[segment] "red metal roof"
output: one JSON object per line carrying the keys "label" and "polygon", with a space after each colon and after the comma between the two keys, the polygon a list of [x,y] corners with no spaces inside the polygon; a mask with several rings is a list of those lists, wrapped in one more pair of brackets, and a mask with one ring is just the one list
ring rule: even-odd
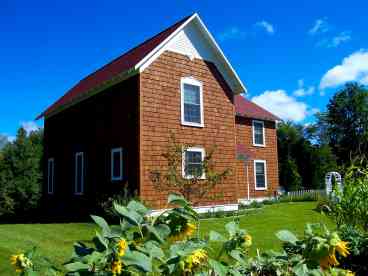
{"label": "red metal roof", "polygon": [[234,99],[235,103],[236,115],[249,118],[265,120],[272,121],[281,120],[281,119],[254,103],[248,100],[242,96],[240,95],[236,95]]}
{"label": "red metal roof", "polygon": [[169,36],[182,25],[185,21],[191,17],[191,15],[182,19],[165,30],[154,36],[132,49],[120,56],[83,79],[53,104],[44,111],[38,118],[49,115],[49,114],[71,102],[85,93],[118,75],[132,68]]}

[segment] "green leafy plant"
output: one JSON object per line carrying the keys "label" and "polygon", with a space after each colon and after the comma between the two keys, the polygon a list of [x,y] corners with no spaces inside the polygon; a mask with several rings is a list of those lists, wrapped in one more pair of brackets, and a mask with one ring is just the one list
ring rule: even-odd
{"label": "green leafy plant", "polygon": [[[248,252],[252,244],[252,237],[246,230],[239,227],[239,222],[235,219],[225,225],[225,234],[211,230],[203,239],[198,235],[199,217],[190,204],[183,196],[176,194],[170,194],[167,203],[173,207],[164,211],[156,217],[151,216],[151,210],[139,202],[132,200],[125,206],[115,203],[114,208],[120,219],[119,225],[110,225],[100,216],[91,216],[99,228],[92,241],[93,245],[89,246],[81,242],[75,243],[73,256],[65,265],[66,275],[107,275],[111,276],[124,275],[221,275],[247,275],[251,276],[262,275],[352,275],[349,271],[335,268],[339,265],[335,255],[340,254],[342,259],[349,254],[347,243],[341,240],[336,232],[329,232],[325,227],[314,225],[308,225],[303,239],[299,239],[289,231],[284,230],[277,233],[278,238],[284,242],[284,252],[257,252],[257,257],[249,257]],[[25,276],[38,275],[50,275],[60,271],[49,269],[44,273],[36,269],[34,256],[28,253],[13,256],[12,261],[16,270]]]}

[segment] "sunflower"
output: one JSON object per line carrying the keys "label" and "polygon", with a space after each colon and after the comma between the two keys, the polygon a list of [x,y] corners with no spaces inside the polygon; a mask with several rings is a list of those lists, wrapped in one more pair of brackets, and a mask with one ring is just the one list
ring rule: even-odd
{"label": "sunflower", "polygon": [[120,260],[116,260],[118,261],[114,261],[112,264],[111,271],[112,272],[114,276],[119,275],[120,275],[122,271],[122,267],[123,265],[121,261]]}
{"label": "sunflower", "polygon": [[339,263],[336,258],[335,252],[335,248],[333,248],[330,252],[330,254],[324,257],[320,260],[320,266],[324,269],[326,269],[332,266],[336,266],[340,264]]}
{"label": "sunflower", "polygon": [[33,266],[33,265],[30,259],[29,259],[23,254],[19,254],[17,255],[13,255],[10,257],[10,261],[13,266],[15,267],[15,271],[18,273],[20,273],[24,271],[25,269],[30,268]]}
{"label": "sunflower", "polygon": [[175,234],[170,238],[172,242],[173,241],[178,241],[183,240],[188,237],[193,235],[197,228],[195,224],[191,223],[187,223],[182,227],[181,231]]}
{"label": "sunflower", "polygon": [[118,243],[117,245],[118,249],[118,256],[120,257],[124,256],[125,252],[128,247],[128,244],[125,239],[121,239]]}
{"label": "sunflower", "polygon": [[348,246],[348,242],[343,241],[339,241],[336,246],[337,247],[335,247],[338,252],[341,256],[346,257],[350,254]]}
{"label": "sunflower", "polygon": [[244,241],[244,246],[246,247],[250,247],[252,244],[252,237],[248,234],[247,234],[243,237]]}
{"label": "sunflower", "polygon": [[185,271],[188,272],[192,272],[197,269],[202,265],[206,263],[208,258],[207,253],[204,249],[196,249],[198,250],[194,250],[185,260]]}

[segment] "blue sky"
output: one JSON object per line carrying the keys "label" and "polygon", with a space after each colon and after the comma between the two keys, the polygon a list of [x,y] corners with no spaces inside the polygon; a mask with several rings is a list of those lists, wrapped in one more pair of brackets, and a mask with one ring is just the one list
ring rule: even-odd
{"label": "blue sky", "polygon": [[[192,12],[197,11],[250,91],[247,97],[285,118],[301,123],[313,122],[313,113],[324,108],[330,96],[346,81],[356,80],[368,84],[368,34],[365,21],[368,5],[366,1],[249,1],[157,1],[68,1],[31,1],[1,0],[0,5],[0,76],[1,90],[0,113],[0,133],[13,137],[18,127],[23,124],[28,129],[35,128],[34,118],[73,85],[85,76],[127,50]],[[38,126],[42,126],[43,121],[37,121]]]}

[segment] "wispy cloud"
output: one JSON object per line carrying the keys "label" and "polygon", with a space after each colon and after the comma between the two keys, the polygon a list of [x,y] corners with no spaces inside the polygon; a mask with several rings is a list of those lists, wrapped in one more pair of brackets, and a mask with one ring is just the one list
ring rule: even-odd
{"label": "wispy cloud", "polygon": [[353,53],[349,56],[343,59],[342,63],[335,66],[326,72],[322,78],[320,82],[320,89],[322,90],[324,89],[338,86],[350,81],[358,81],[364,84],[366,81],[368,84],[368,50],[363,49]]}
{"label": "wispy cloud", "polygon": [[246,36],[246,32],[240,29],[239,27],[234,26],[225,30],[221,33],[219,35],[219,40],[223,41],[228,40],[233,40],[242,39]]}
{"label": "wispy cloud", "polygon": [[308,32],[310,35],[314,35],[322,33],[324,33],[328,32],[330,28],[326,18],[321,18],[316,20],[313,26]]}
{"label": "wispy cloud", "polygon": [[351,40],[351,31],[344,31],[337,35],[338,36],[333,37],[329,44],[328,43],[327,47],[332,48],[332,47],[335,48],[339,46],[339,45],[348,41]]}
{"label": "wispy cloud", "polygon": [[314,94],[315,90],[315,87],[313,86],[309,86],[308,88],[304,87],[304,81],[305,80],[301,79],[299,80],[298,81],[298,89],[296,89],[293,93],[294,96],[299,97],[308,96]]}
{"label": "wispy cloud", "polygon": [[274,26],[270,23],[264,20],[260,21],[259,21],[255,23],[255,26],[262,28],[268,33],[270,34],[274,34],[275,32]]}

